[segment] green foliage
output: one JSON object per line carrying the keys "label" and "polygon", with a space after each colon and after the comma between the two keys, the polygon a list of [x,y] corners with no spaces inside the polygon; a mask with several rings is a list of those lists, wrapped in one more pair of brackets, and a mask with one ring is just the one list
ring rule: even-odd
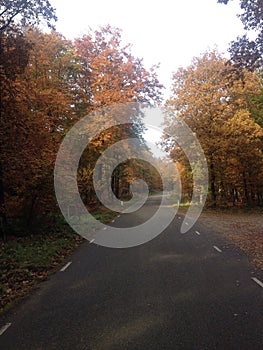
{"label": "green foliage", "polygon": [[259,93],[250,94],[248,97],[248,104],[251,115],[258,124],[262,127],[263,127],[263,87],[262,72],[261,75],[259,77],[261,84],[262,87],[260,91],[257,92]]}
{"label": "green foliage", "polygon": [[58,265],[62,262],[65,257],[73,251],[75,247],[79,245],[83,240],[73,233],[69,227],[59,220],[56,225],[50,226],[49,229],[42,227],[42,232],[37,234],[32,234],[32,227],[26,235],[18,237],[9,236],[5,242],[0,240],[0,301],[0,311],[4,310],[22,297],[38,282],[45,279],[50,272]]}

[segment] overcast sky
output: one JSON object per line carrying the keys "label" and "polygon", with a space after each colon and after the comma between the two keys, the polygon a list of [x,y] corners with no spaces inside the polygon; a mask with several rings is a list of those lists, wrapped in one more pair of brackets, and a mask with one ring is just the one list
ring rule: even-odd
{"label": "overcast sky", "polygon": [[[235,0],[230,1],[229,5],[217,4],[217,0],[164,0],[160,1],[136,0],[131,1],[111,0],[99,0],[95,1],[79,0],[70,1],[66,0],[49,0],[57,10],[58,19],[57,30],[70,39],[85,34],[90,27],[94,29],[107,24],[120,28],[123,32],[123,42],[133,44],[132,53],[137,56],[144,59],[146,67],[160,62],[159,77],[162,83],[169,89],[172,72],[176,71],[179,66],[187,66],[191,61],[192,57],[197,56],[209,48],[213,49],[216,45],[220,52],[227,52],[229,42],[242,33],[242,24],[236,15],[239,11],[239,1]],[[169,90],[165,93],[168,97]]]}

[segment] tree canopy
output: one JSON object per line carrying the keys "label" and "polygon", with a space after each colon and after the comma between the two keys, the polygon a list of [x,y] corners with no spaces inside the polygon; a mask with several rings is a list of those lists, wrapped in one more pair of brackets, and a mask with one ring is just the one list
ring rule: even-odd
{"label": "tree canopy", "polygon": [[18,19],[18,23],[22,26],[39,24],[42,20],[50,27],[54,28],[54,23],[57,19],[55,14],[55,10],[51,4],[48,0],[2,0],[0,4],[0,31],[4,30],[11,25],[15,23],[16,19]]}
{"label": "tree canopy", "polygon": [[[1,77],[2,88],[1,92],[0,147],[2,195],[0,199],[0,208],[9,219],[14,217],[28,224],[51,211],[56,211],[56,204],[53,186],[53,170],[57,152],[63,136],[74,123],[91,112],[106,105],[130,102],[160,101],[162,85],[158,81],[156,67],[146,70],[142,60],[132,55],[129,46],[121,46],[121,32],[116,28],[106,26],[88,33],[72,42],[66,39],[60,34],[54,31],[48,34],[32,27],[17,33],[6,31],[2,34]],[[79,168],[79,186],[81,195],[86,205],[96,202],[94,190],[92,188],[92,172],[90,168],[96,161],[106,147],[123,138],[142,135],[143,126],[138,115],[136,120],[137,128],[129,124],[122,127],[106,130],[94,138],[84,153]],[[112,182],[113,190],[119,195],[128,194],[130,182],[143,166],[132,161],[122,165],[114,172]],[[95,119],[90,118],[87,127],[90,132],[99,122],[103,125],[111,124],[106,114],[104,117]]]}
{"label": "tree canopy", "polygon": [[[262,61],[263,53],[263,0],[240,0],[240,8],[242,9],[242,13],[239,16],[243,24],[245,30],[249,31],[253,31],[257,33],[257,37],[253,40],[246,34],[242,36],[237,38],[237,40],[232,42],[229,50],[231,54],[232,59],[238,66],[242,66],[253,70],[263,66],[263,59]],[[222,3],[226,4],[229,3],[229,0],[218,0],[218,3]]]}
{"label": "tree canopy", "polygon": [[[262,142],[263,134],[262,128],[255,122],[252,112],[249,108],[250,96],[261,96],[261,86],[257,74],[244,70],[241,78],[226,60],[215,51],[206,53],[202,56],[194,59],[191,65],[186,68],[180,68],[173,76],[173,93],[171,99],[166,102],[166,108],[169,112],[166,119],[167,135],[172,134],[177,122],[175,117],[182,118],[190,127],[196,135],[201,144],[206,156],[209,168],[210,194],[210,202],[214,205],[221,203],[236,202],[250,203],[258,200],[262,203],[262,178],[263,146]],[[173,159],[181,163],[187,189],[191,180],[189,165],[184,155],[176,145],[176,141],[167,136],[165,143]]]}

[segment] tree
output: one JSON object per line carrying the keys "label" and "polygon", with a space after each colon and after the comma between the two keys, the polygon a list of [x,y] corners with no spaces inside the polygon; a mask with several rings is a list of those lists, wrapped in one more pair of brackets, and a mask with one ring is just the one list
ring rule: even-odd
{"label": "tree", "polygon": [[[77,66],[75,59],[74,49],[71,42],[67,41],[58,33],[43,34],[38,29],[26,31],[23,37],[28,44],[27,57],[21,69],[16,68],[12,76],[9,71],[4,75],[6,79],[3,95],[2,116],[0,122],[0,143],[4,188],[6,200],[6,210],[9,216],[24,217],[29,225],[34,214],[46,213],[47,209],[54,208],[53,177],[54,164],[58,148],[65,131],[74,120],[75,116],[73,107],[75,87],[75,70]],[[13,61],[19,62],[20,54],[23,58],[24,47],[17,44],[16,52],[11,46],[12,55],[4,52],[4,56],[9,59],[4,63],[10,62],[10,67],[16,67]],[[17,42],[20,37],[16,37]],[[5,45],[5,50],[9,46]]]}
{"label": "tree", "polygon": [[142,59],[133,57],[130,51],[130,45],[123,46],[121,40],[121,31],[117,28],[106,26],[92,32],[80,38],[76,39],[75,44],[78,55],[81,61],[82,69],[82,73],[79,79],[79,84],[84,94],[81,98],[89,97],[89,103],[93,103],[85,111],[100,107],[117,103],[136,101],[154,103],[161,101],[161,91],[163,87],[158,80],[156,70],[159,66],[153,66],[148,70],[144,67]]}
{"label": "tree", "polygon": [[52,23],[57,20],[55,13],[55,9],[53,8],[48,0],[2,0],[0,6],[0,32],[4,31],[10,26],[14,24],[16,19],[19,15],[19,22],[21,26],[25,26],[38,24],[44,20],[50,28],[54,27]]}
{"label": "tree", "polygon": [[[227,171],[222,172],[222,177],[232,176],[231,181],[225,179],[223,182],[227,184],[231,183],[232,189],[232,203],[239,199],[248,204],[255,202],[258,204],[262,204],[262,189],[263,167],[262,144],[263,129],[253,121],[248,110],[240,110],[230,119],[226,122],[225,129],[225,151],[224,158],[227,162]],[[235,189],[235,199],[233,195],[233,186]]]}
{"label": "tree", "polygon": [[[103,132],[93,138],[82,156],[79,169],[79,184],[82,197],[88,206],[93,199],[92,174],[89,164],[94,166],[98,158],[106,148],[121,139],[131,137],[141,137],[143,126],[141,113],[132,113],[130,121],[125,125],[111,127],[118,118],[117,114],[109,116],[99,112],[103,107],[133,101],[160,101],[160,86],[155,69],[146,70],[141,60],[133,57],[127,48],[122,47],[119,31],[109,27],[91,33],[72,43],[53,30],[49,35],[31,27],[17,32],[8,26],[3,34],[3,48],[1,58],[2,96],[0,126],[0,166],[0,209],[9,217],[22,218],[30,225],[33,218],[37,219],[55,208],[55,195],[53,189],[53,172],[56,156],[61,140],[74,123],[87,115],[91,115],[86,127],[88,132],[92,133],[98,124],[104,127]],[[129,170],[131,163],[122,164],[113,175],[112,183],[115,192],[122,193],[133,176]],[[102,168],[101,185],[105,179],[103,166]],[[93,110],[99,113],[92,116]]]}
{"label": "tree", "polygon": [[[262,59],[263,55],[263,4],[262,0],[240,0],[240,6],[243,11],[241,15],[239,16],[244,26],[244,29],[248,31],[256,31],[258,35],[255,40],[250,40],[247,34],[241,37],[238,37],[236,41],[232,42],[229,50],[231,54],[231,57],[236,64],[240,67],[245,67],[254,70],[260,67],[262,67],[263,63]],[[230,0],[218,0],[218,3],[222,3],[227,4]]]}
{"label": "tree", "polygon": [[[107,106],[129,102],[138,102],[159,103],[161,100],[161,94],[162,86],[158,80],[155,66],[148,70],[144,67],[142,59],[136,58],[130,53],[130,45],[123,46],[121,40],[121,33],[119,29],[107,26],[91,32],[75,40],[76,51],[81,67],[81,71],[79,75],[77,84],[79,88],[79,93],[76,98],[76,109],[79,117],[83,116],[97,109],[102,109]],[[90,163],[94,164],[98,158],[104,151],[108,147],[118,141],[130,137],[136,137],[141,138],[144,127],[139,113],[137,116],[133,115],[131,123],[112,128],[101,133],[98,137],[94,138],[84,153],[82,158],[79,181],[79,185],[83,190],[83,196],[88,202],[95,197],[92,194],[92,187],[87,184],[92,182],[92,173],[90,170]],[[127,172],[127,168],[130,168],[131,162],[119,166],[113,174],[112,183],[113,189],[118,196],[122,191],[122,185],[125,187],[130,180],[130,172]],[[107,129],[107,125],[111,126],[119,120],[116,116],[114,121],[105,115],[102,119],[90,117],[89,124],[86,130],[92,130],[93,126],[99,123]],[[105,183],[103,176],[104,171],[101,168],[101,192]],[[128,150],[120,150],[120,153],[125,152]],[[116,154],[115,158],[121,155]],[[124,186],[125,181],[123,177],[127,180]],[[89,176],[88,180],[85,176]]]}
{"label": "tree", "polygon": [[261,85],[261,91],[258,93],[254,93],[249,96],[248,97],[248,105],[251,115],[258,124],[262,127],[263,127],[263,78],[262,71],[261,69],[258,73],[258,78]]}
{"label": "tree", "polygon": [[[13,45],[17,44],[20,39],[20,43],[22,39],[21,25],[22,26],[37,24],[44,20],[49,27],[53,27],[52,22],[57,20],[54,9],[48,0],[3,0],[0,4],[0,79],[1,83],[0,94],[0,119],[2,119],[4,111],[3,110],[3,91],[6,87],[6,83],[10,86],[13,85],[8,83],[10,73],[6,76],[6,63],[3,51],[6,51],[4,47],[4,41],[10,45],[13,40]],[[2,227],[1,222],[5,224],[6,220],[5,209],[3,174],[3,169],[2,158],[0,158],[0,231],[2,231]],[[11,66],[11,71],[14,71],[14,67],[18,66],[23,69],[25,60],[22,58],[23,64],[20,64],[21,60],[14,65]],[[3,152],[0,145],[0,157],[2,156]],[[15,37],[19,37],[17,42]],[[24,57],[27,57],[26,52]],[[19,56],[20,59],[23,56]]]}
{"label": "tree", "polygon": [[[13,100],[16,93],[14,83],[17,78],[24,70],[28,62],[28,53],[30,46],[26,41],[23,33],[14,31],[9,28],[7,28],[4,34],[0,32],[0,85],[0,116],[1,134],[4,134],[5,126],[5,116],[7,111],[15,113],[13,103],[11,103],[11,99]],[[6,223],[5,206],[5,192],[3,178],[3,161],[5,145],[3,137],[0,141],[0,232],[3,231],[3,227]],[[10,125],[11,129],[12,125]]]}
{"label": "tree", "polygon": [[[206,156],[209,169],[210,201],[214,206],[219,202],[227,202],[231,197],[233,190],[237,194],[234,201],[240,200],[245,201],[253,197],[252,190],[248,193],[248,187],[252,188],[251,181],[257,181],[258,189],[260,180],[252,177],[258,167],[261,169],[262,149],[262,129],[254,121],[249,112],[249,96],[261,93],[261,86],[256,74],[245,70],[242,73],[242,78],[236,74],[232,66],[215,51],[206,53],[199,58],[195,58],[190,66],[186,68],[181,68],[173,75],[173,97],[166,102],[166,108],[174,113],[169,113],[166,118],[166,132],[172,134],[176,122],[174,116],[175,114],[186,122],[195,133],[201,144]],[[168,137],[166,144],[169,149],[172,143],[171,151],[173,158],[182,162],[184,171],[189,170],[189,164],[180,150],[176,146],[175,142]]]}

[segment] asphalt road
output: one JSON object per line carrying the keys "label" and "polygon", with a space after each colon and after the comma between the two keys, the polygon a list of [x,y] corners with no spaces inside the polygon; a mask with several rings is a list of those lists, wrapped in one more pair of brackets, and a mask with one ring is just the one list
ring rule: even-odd
{"label": "asphalt road", "polygon": [[[179,233],[183,216],[178,214],[168,228],[159,236],[146,244],[126,249],[111,249],[86,242],[64,263],[65,269],[54,274],[46,281],[40,284],[38,289],[13,310],[0,318],[0,350],[47,350],[51,349],[66,350],[90,349],[95,350],[141,350],[184,349],[263,350],[263,289],[259,282],[263,280],[262,271],[258,271],[237,248],[227,242],[219,235],[198,223],[186,234]],[[126,227],[140,223],[153,214],[159,203],[159,197],[152,197],[148,203],[135,214],[122,214],[112,225]]]}

